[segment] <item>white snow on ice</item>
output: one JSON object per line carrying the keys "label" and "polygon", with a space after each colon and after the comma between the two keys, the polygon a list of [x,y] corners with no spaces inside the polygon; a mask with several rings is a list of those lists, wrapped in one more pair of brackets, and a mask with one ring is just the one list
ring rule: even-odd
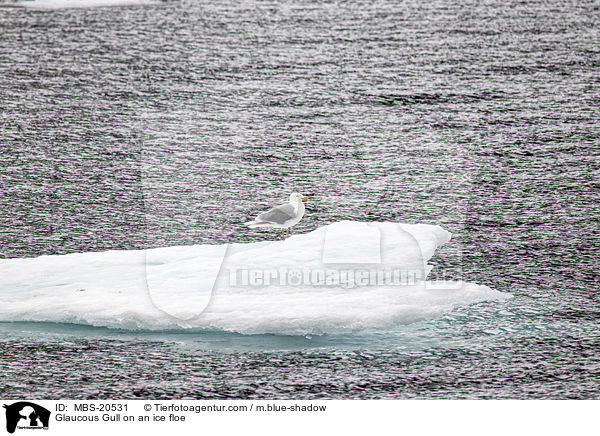
{"label": "white snow on ice", "polygon": [[[450,240],[450,233],[438,226],[422,224],[370,223],[343,221],[303,234],[294,235],[286,240],[213,246],[205,245],[167,247],[144,250],[94,252],[0,260],[0,321],[35,321],[73,323],[129,329],[210,329],[252,334],[268,333],[298,335],[352,332],[367,329],[391,329],[399,325],[435,318],[457,306],[488,300],[506,299],[510,296],[481,285],[457,282],[440,289],[423,280],[431,268],[427,263],[437,248]],[[363,284],[282,283],[279,278],[250,286],[238,277],[239,271],[338,271],[372,270],[382,268],[396,268],[416,272],[421,279],[409,285],[367,283]]]}

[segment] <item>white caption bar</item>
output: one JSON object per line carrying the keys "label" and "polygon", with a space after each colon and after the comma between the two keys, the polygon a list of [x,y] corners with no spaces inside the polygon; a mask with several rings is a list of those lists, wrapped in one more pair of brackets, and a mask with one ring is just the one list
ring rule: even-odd
{"label": "white caption bar", "polygon": [[96,401],[0,400],[4,406],[0,419],[0,434],[13,434],[21,436],[86,435],[243,435],[352,435],[403,434],[484,435],[587,434],[592,430],[597,433],[596,413],[598,406],[597,401],[435,401],[389,400],[367,401],[335,400],[327,401],[217,400],[179,401],[143,400],[128,401],[100,400]]}

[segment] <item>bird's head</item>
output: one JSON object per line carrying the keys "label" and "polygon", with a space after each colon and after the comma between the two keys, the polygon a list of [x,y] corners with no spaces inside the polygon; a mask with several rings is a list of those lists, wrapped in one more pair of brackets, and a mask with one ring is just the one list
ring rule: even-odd
{"label": "bird's head", "polygon": [[289,202],[291,203],[295,202],[299,202],[303,200],[308,200],[308,198],[299,193],[292,193],[289,198]]}

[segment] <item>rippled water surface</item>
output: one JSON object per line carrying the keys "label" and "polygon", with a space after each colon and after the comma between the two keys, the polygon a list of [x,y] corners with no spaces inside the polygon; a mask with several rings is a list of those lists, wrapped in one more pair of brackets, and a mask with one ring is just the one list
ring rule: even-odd
{"label": "rippled water surface", "polygon": [[311,337],[247,336],[218,332],[129,332],[88,327],[37,323],[0,323],[0,397],[101,398],[592,398],[600,397],[599,269],[600,105],[600,11],[597,2],[486,1],[452,3],[437,1],[307,2],[233,2],[171,1],[132,6],[43,10],[0,4],[0,251],[5,258],[182,244],[257,241],[276,237],[276,231],[247,229],[240,224],[296,189],[308,195],[307,216],[294,230],[304,232],[339,219],[437,223],[454,232],[454,239],[435,256],[433,277],[471,280],[514,295],[511,300],[460,307],[440,318],[387,331]]}

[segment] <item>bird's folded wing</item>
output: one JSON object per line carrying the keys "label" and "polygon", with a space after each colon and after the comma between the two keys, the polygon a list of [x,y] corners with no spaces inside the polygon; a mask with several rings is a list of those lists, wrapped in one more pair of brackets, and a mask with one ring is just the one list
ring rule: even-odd
{"label": "bird's folded wing", "polygon": [[294,208],[291,204],[285,204],[273,208],[267,211],[262,213],[257,217],[256,221],[263,222],[267,222],[279,224],[283,224],[287,221],[296,217],[295,213]]}

